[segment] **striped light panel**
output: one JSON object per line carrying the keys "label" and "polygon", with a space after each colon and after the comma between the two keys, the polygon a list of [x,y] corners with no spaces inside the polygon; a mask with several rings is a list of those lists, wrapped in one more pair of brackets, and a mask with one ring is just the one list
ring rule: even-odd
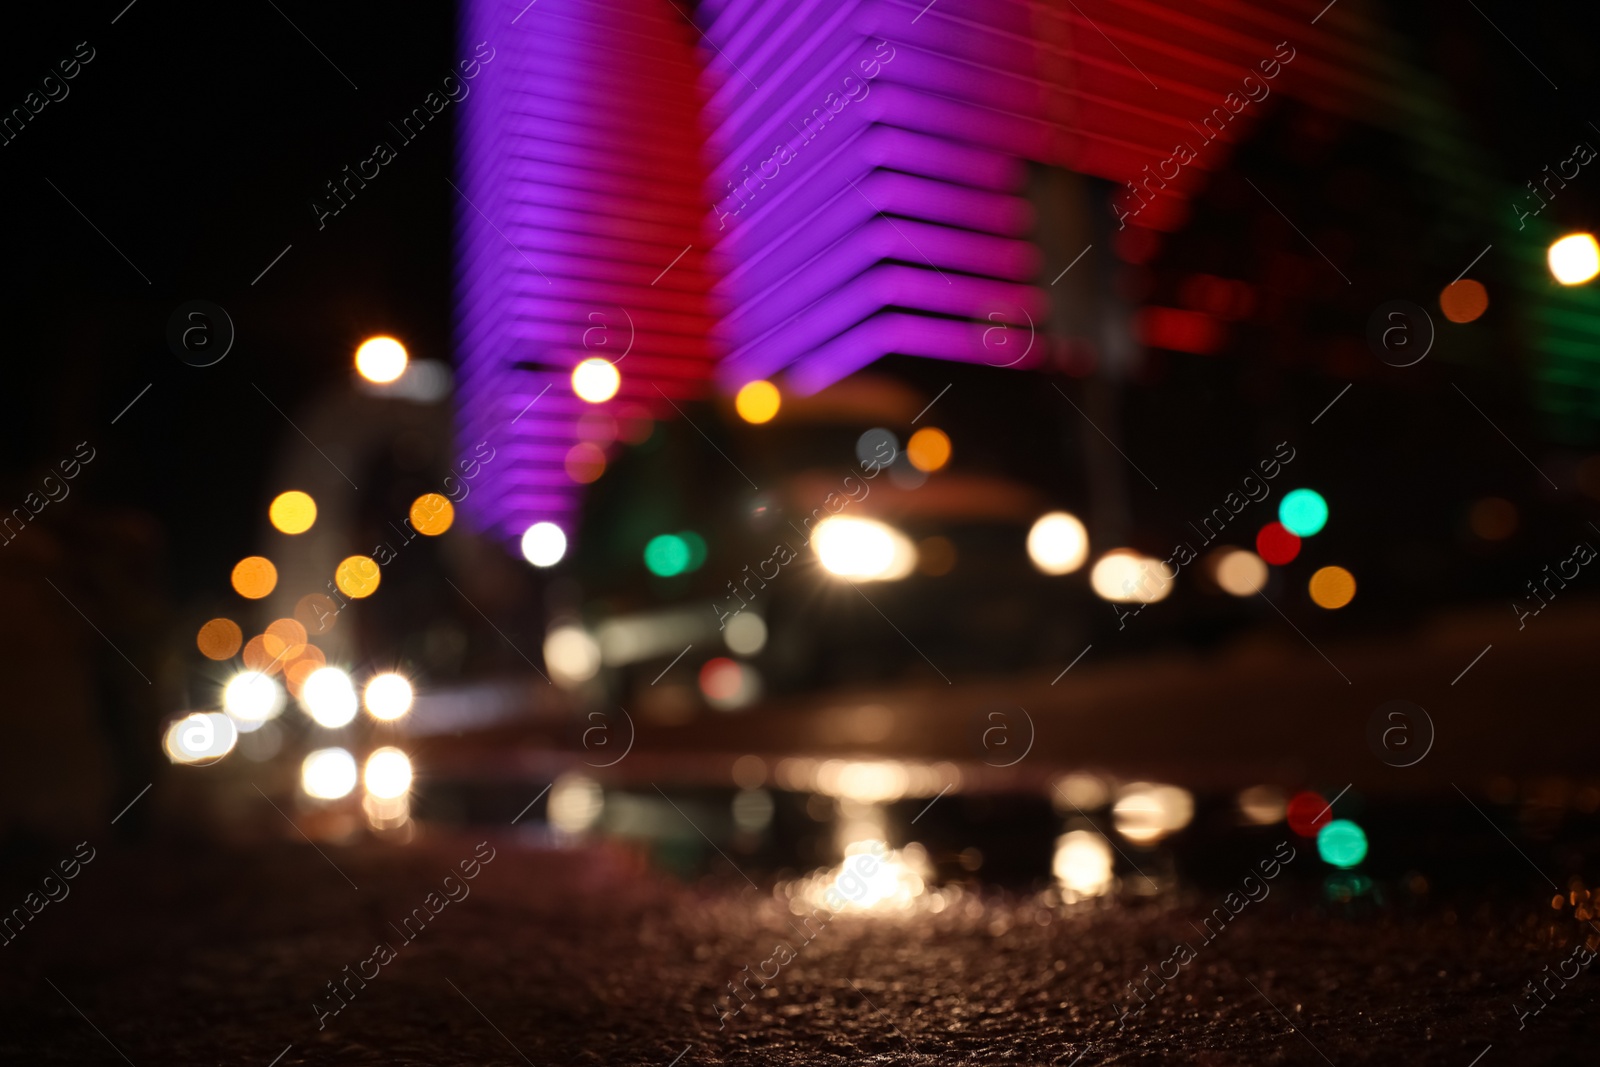
{"label": "striped light panel", "polygon": [[707,190],[720,236],[717,341],[727,350],[717,373],[724,388],[783,372],[787,388],[811,393],[889,353],[999,364],[1013,361],[1015,349],[986,345],[986,330],[1042,320],[1047,302],[1033,282],[1042,267],[1031,237],[1035,212],[1022,196],[1027,148],[1056,132],[1041,116],[1033,80],[1006,71],[1034,69],[1036,45],[1022,25],[980,27],[977,33],[1001,52],[992,68],[975,62],[973,43],[951,20],[937,21],[885,0],[779,3],[760,0],[702,4],[701,17],[714,50],[706,61],[713,170]]}
{"label": "striped light panel", "polygon": [[[694,30],[667,0],[506,0],[467,0],[462,15],[465,48],[486,40],[495,51],[463,102],[455,186],[458,262],[456,290],[459,442],[465,456],[484,440],[497,450],[462,503],[479,527],[514,545],[529,525],[549,520],[574,535],[582,486],[568,472],[566,459],[580,440],[580,417],[603,412],[626,421],[672,413],[667,400],[701,394],[712,370],[701,147]],[[616,399],[594,406],[575,397],[569,377],[574,366],[586,357],[611,360],[622,378]]]}
{"label": "striped light panel", "polygon": [[[1172,230],[1185,223],[1188,197],[1229,160],[1274,91],[1379,125],[1436,128],[1439,110],[1393,41],[1360,12],[1320,17],[1317,0],[1070,0],[1045,4],[1006,0],[706,0],[698,14],[710,45],[705,57],[713,170],[707,189],[718,234],[718,341],[727,351],[717,374],[725,389],[782,372],[788,387],[808,394],[889,353],[1016,367],[1014,347],[1001,347],[997,324],[1026,329],[1046,313],[1031,207],[1024,197],[1027,161],[1053,165],[1123,186],[1106,208],[1109,225]],[[1431,151],[1430,168],[1461,190],[1465,142],[1456,139]],[[1173,173],[1168,161],[1180,143],[1193,149],[1193,159]],[[1143,206],[1129,220],[1117,221],[1115,204],[1127,213],[1137,192]]]}
{"label": "striped light panel", "polygon": [[[1122,191],[1104,205],[1106,226],[1174,230],[1186,223],[1188,198],[1222,167],[1270,102],[1223,110],[1267,60],[1280,65],[1269,89],[1364,123],[1425,134],[1418,161],[1453,204],[1475,203],[1472,147],[1397,40],[1358,6],[1302,0],[706,0],[694,6],[672,0],[465,0],[463,42],[487,41],[498,50],[463,105],[459,189],[458,350],[462,449],[485,439],[505,448],[464,507],[508,542],[544,519],[573,533],[581,488],[565,467],[589,406],[572,395],[569,372],[584,357],[620,358],[621,393],[603,408],[659,417],[671,400],[700,394],[713,370],[723,390],[777,375],[794,392],[811,393],[886,355],[901,354],[1012,368],[1038,363],[1043,345],[1019,361],[1017,339],[1047,325],[1046,279],[1067,264],[1043,264],[1026,189],[1030,162],[1107,180]],[[1196,151],[1175,177],[1158,176],[1179,143]],[[1137,192],[1147,202],[1121,223],[1115,210]]]}

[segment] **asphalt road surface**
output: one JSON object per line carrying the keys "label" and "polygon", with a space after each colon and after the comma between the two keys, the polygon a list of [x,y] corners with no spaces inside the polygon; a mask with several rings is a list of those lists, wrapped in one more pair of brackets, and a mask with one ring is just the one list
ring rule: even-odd
{"label": "asphalt road surface", "polygon": [[[1104,899],[1065,907],[1035,894],[960,889],[906,916],[842,915],[801,927],[768,886],[751,887],[732,869],[686,886],[616,848],[538,851],[501,836],[427,837],[407,847],[272,845],[234,852],[207,845],[99,845],[69,882],[42,880],[73,852],[53,846],[10,851],[3,866],[7,908],[41,886],[56,895],[0,951],[0,1061],[17,1064],[252,1065],[346,1064],[527,1065],[882,1064],[1421,1064],[1460,1067],[1593,1062],[1596,971],[1571,962],[1587,931],[1539,885],[1460,899],[1378,894],[1343,904],[1286,878],[1206,940],[1198,924],[1224,902],[1221,892],[1195,889],[1152,900]],[[776,972],[769,982],[749,982],[751,1001],[716,1001],[736,978]],[[1543,980],[1545,993],[1535,1002],[1525,984]],[[1145,983],[1143,1010],[1128,981]]]}

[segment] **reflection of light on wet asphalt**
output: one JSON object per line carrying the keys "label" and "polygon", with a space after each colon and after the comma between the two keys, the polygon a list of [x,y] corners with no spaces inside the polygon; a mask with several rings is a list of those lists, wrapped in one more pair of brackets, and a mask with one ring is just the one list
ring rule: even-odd
{"label": "reflection of light on wet asphalt", "polygon": [[889,849],[883,840],[863,840],[850,844],[840,865],[815,872],[783,888],[791,898],[798,914],[819,906],[847,912],[900,912],[912,909],[927,893],[927,884],[933,872],[923,845],[913,842],[898,850]]}
{"label": "reflection of light on wet asphalt", "polygon": [[1112,809],[1112,819],[1114,828],[1130,841],[1139,845],[1150,845],[1187,826],[1194,814],[1193,796],[1181,788],[1137,781],[1123,787]]}
{"label": "reflection of light on wet asphalt", "polygon": [[1103,895],[1111,890],[1113,883],[1112,850],[1106,839],[1100,834],[1087,830],[1073,830],[1057,838],[1052,864],[1052,871],[1067,902]]}

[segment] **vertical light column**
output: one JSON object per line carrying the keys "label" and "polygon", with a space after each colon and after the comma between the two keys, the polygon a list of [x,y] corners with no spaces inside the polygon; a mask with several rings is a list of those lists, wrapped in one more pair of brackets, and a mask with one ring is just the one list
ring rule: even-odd
{"label": "vertical light column", "polygon": [[[464,102],[458,150],[456,309],[460,448],[467,459],[480,441],[495,447],[495,459],[482,465],[462,510],[510,546],[535,522],[554,522],[573,540],[585,474],[573,475],[569,458],[584,439],[612,457],[620,447],[600,413],[627,425],[671,411],[665,400],[700,394],[711,371],[700,125],[701,102],[693,45],[698,35],[667,0],[465,0],[462,41],[487,41],[496,51]],[[621,379],[614,399],[589,404],[573,393],[572,370],[587,358],[610,362]]]}

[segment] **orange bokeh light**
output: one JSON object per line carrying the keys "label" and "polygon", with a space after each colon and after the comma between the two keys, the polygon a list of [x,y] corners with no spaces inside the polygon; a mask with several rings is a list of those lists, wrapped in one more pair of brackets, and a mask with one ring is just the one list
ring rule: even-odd
{"label": "orange bokeh light", "polygon": [[567,476],[579,484],[588,484],[597,480],[605,472],[606,464],[604,452],[595,444],[585,441],[575,445],[567,452],[564,463]]}
{"label": "orange bokeh light", "polygon": [[1338,566],[1326,566],[1315,572],[1311,578],[1308,587],[1311,598],[1320,607],[1330,610],[1342,608],[1352,600],[1356,591],[1356,582],[1350,571]]}
{"label": "orange bokeh light", "polygon": [[282,657],[273,655],[267,651],[265,634],[253,636],[245,645],[242,652],[242,659],[247,669],[268,674],[278,674],[283,668]]}
{"label": "orange bokeh light", "polygon": [[285,666],[284,673],[286,687],[292,696],[298,697],[306,679],[315,671],[326,665],[326,657],[315,645],[304,645],[300,654]]}
{"label": "orange bokeh light", "polygon": [[306,646],[307,638],[307,630],[302,624],[291,618],[280,618],[269,624],[264,634],[264,648],[269,655],[287,662],[296,658]]}
{"label": "orange bokeh light", "polygon": [[1446,318],[1455,323],[1469,323],[1483,315],[1489,304],[1486,288],[1480,283],[1471,279],[1461,279],[1447,286],[1441,293],[1439,299],[1441,309]]}
{"label": "orange bokeh light", "polygon": [[409,511],[409,518],[414,528],[420,533],[426,536],[438,536],[446,532],[452,526],[454,519],[454,507],[448,498],[436,493],[429,493],[419,496],[412,504]]}
{"label": "orange bokeh light", "polygon": [[243,639],[241,627],[228,618],[214,618],[203,625],[197,633],[197,646],[202,654],[210,659],[219,661],[229,659],[239,651]]}
{"label": "orange bokeh light", "polygon": [[232,588],[240,595],[249,599],[260,599],[270,594],[277,584],[277,572],[275,566],[266,557],[252,556],[242,560],[234,567],[231,577]]}
{"label": "orange bokeh light", "polygon": [[941,430],[931,427],[925,427],[916,431],[909,439],[906,450],[908,459],[912,466],[924,472],[931,472],[939,470],[947,464],[951,456],[952,449],[949,437]]}

